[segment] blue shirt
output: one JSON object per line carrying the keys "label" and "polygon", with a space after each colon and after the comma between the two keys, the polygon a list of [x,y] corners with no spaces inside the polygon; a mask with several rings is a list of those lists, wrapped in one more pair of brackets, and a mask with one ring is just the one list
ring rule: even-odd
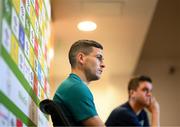
{"label": "blue shirt", "polygon": [[118,107],[112,111],[105,124],[107,125],[105,126],[132,126],[141,127],[145,127],[149,126],[149,121],[147,115],[147,113],[143,109],[137,116],[136,114],[131,107],[127,101],[126,103]]}

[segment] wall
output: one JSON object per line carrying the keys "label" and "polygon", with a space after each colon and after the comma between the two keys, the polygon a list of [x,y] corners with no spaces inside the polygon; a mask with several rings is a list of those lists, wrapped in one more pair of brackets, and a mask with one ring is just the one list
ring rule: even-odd
{"label": "wall", "polygon": [[94,100],[99,117],[105,122],[110,114],[112,110],[121,104],[126,102],[128,99],[127,88],[127,84],[130,78],[130,76],[118,75],[112,77],[108,79],[102,75],[102,77],[100,80],[96,81],[93,82],[88,85],[92,92],[94,97]]}
{"label": "wall", "polygon": [[160,119],[161,126],[180,126],[180,119],[179,115],[180,111],[180,83],[180,45],[180,18],[179,14],[180,10],[180,0],[174,0],[172,1],[168,0],[159,0],[156,9],[153,19],[146,37],[144,45],[138,65],[136,69],[135,74],[146,74],[152,77],[154,86],[153,92],[160,104],[161,112]]}
{"label": "wall", "polygon": [[47,54],[48,54],[50,41],[50,23],[51,19],[50,12],[50,5],[49,0],[0,0],[0,65],[0,126],[44,126],[42,127],[48,126],[48,118],[40,111],[39,106],[39,102],[44,99],[49,97],[49,80],[50,58]]}

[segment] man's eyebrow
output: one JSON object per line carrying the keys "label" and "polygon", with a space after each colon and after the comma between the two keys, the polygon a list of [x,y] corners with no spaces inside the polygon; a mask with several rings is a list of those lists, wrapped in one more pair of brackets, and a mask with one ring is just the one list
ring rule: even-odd
{"label": "man's eyebrow", "polygon": [[152,89],[148,89],[146,86],[145,88],[142,89],[144,90],[151,91],[152,93]]}

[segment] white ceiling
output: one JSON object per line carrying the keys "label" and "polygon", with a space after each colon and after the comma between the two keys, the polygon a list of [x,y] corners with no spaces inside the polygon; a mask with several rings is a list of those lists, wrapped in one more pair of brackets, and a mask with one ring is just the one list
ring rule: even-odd
{"label": "white ceiling", "polygon": [[[131,75],[135,69],[148,29],[158,0],[51,0],[52,4],[53,28],[55,47],[55,54],[53,70],[55,84],[58,85],[61,79],[70,72],[70,66],[68,62],[68,51],[72,43],[80,39],[92,39],[102,43],[104,47],[104,53],[106,68],[103,77],[109,79],[114,76],[125,75]],[[76,26],[78,22],[84,20],[92,20],[97,23],[97,27],[96,31],[87,33],[78,31]]]}

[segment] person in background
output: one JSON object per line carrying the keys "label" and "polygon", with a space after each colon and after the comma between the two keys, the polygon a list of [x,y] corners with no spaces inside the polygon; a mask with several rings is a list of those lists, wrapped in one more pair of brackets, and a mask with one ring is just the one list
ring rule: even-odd
{"label": "person in background", "polygon": [[63,103],[66,108],[68,112],[67,116],[71,118],[76,124],[74,125],[89,126],[104,126],[104,124],[98,115],[95,106],[93,96],[90,90],[87,86],[90,82],[96,80],[100,79],[102,73],[105,66],[103,60],[104,60],[103,55],[103,46],[97,42],[92,40],[79,40],[72,45],[69,52],[69,60],[71,67],[71,72],[69,76],[69,77],[62,82],[56,91],[53,100],[54,101],[58,103]]}
{"label": "person in background", "polygon": [[157,127],[161,126],[159,124],[160,110],[159,105],[155,98],[153,97],[152,92],[152,81],[150,77],[146,76],[141,76],[131,79],[128,85],[128,90],[129,98],[127,102],[121,105],[112,111],[105,124],[107,125],[105,126],[131,126],[142,127],[150,126],[148,118],[147,113],[144,109],[146,108],[151,114],[151,121],[152,119],[151,126],[153,127]]}

